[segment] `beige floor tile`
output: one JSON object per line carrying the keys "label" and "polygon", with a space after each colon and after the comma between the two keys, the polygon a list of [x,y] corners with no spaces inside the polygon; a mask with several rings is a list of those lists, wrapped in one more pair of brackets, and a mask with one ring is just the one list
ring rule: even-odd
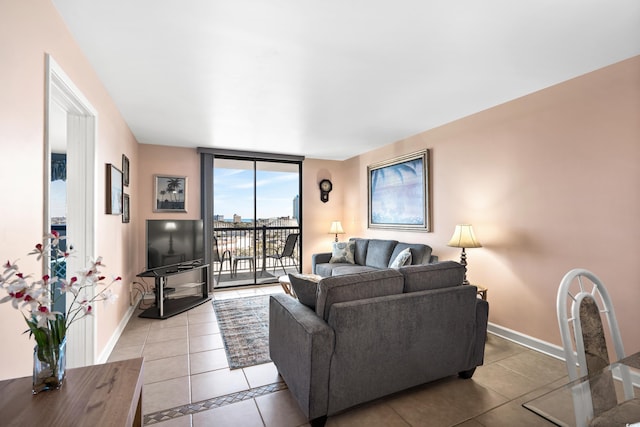
{"label": "beige floor tile", "polygon": [[198,374],[219,369],[228,368],[228,363],[225,349],[216,349],[218,350],[213,350],[195,353],[190,353],[190,366],[192,375]]}
{"label": "beige floor tile", "polygon": [[148,384],[143,387],[143,413],[147,414],[174,407],[184,405],[190,403],[190,381],[188,376],[164,381]]}
{"label": "beige floor tile", "polygon": [[[406,427],[411,425],[405,420],[391,407],[383,401],[376,401],[371,403],[362,405],[333,416],[329,417],[326,424],[327,427]],[[412,424],[416,426],[439,426],[430,419],[426,424],[425,420],[421,420],[419,424]]]}
{"label": "beige floor tile", "polygon": [[273,393],[255,398],[255,400],[263,420],[265,427],[295,427],[307,423],[307,420],[296,401],[288,389]]}
{"label": "beige floor tile", "polygon": [[498,363],[494,363],[482,367],[476,370],[473,379],[476,382],[495,391],[505,397],[512,399],[531,391],[538,386],[531,379],[505,367]]}
{"label": "beige floor tile", "polygon": [[134,358],[142,357],[143,350],[144,346],[142,345],[124,347],[116,346],[108,358],[108,362],[112,362]]}
{"label": "beige floor tile", "polygon": [[175,378],[190,376],[189,365],[189,355],[183,355],[160,359],[152,360],[145,360],[144,365],[144,384],[148,384]]}
{"label": "beige floor tile", "polygon": [[117,344],[124,347],[129,346],[140,345],[144,345],[146,341],[149,332],[148,328],[129,329],[125,329],[119,338]]}
{"label": "beige floor tile", "polygon": [[201,312],[203,313],[191,314],[188,317],[189,326],[190,325],[204,323],[209,323],[218,321],[217,320],[217,319],[214,312]]}
{"label": "beige floor tile", "polygon": [[398,394],[388,399],[387,403],[406,421],[412,425],[419,425],[425,420],[431,420],[433,425],[454,425],[481,414],[506,402],[508,399],[472,380],[465,380],[454,377],[449,377]]}
{"label": "beige floor tile", "polygon": [[488,334],[485,346],[484,365],[492,363],[504,358],[526,351],[526,348],[510,341],[492,334]]}
{"label": "beige floor tile", "polygon": [[165,341],[169,341],[181,339],[186,339],[188,336],[188,326],[184,325],[183,326],[179,326],[167,328],[159,328],[150,330],[147,338],[147,343],[152,343]]}
{"label": "beige floor tile", "polygon": [[187,416],[182,416],[165,421],[153,424],[154,427],[192,427],[192,415],[185,415]]}
{"label": "beige floor tile", "polygon": [[261,427],[264,425],[257,409],[256,404],[253,399],[251,399],[203,412],[197,413],[193,415],[193,427]]}
{"label": "beige floor tile", "polygon": [[186,326],[188,323],[188,315],[186,312],[166,319],[153,319],[157,322],[151,325],[151,330],[159,328],[171,328],[179,326]]}
{"label": "beige floor tile", "polygon": [[282,381],[282,379],[279,375],[277,369],[273,363],[262,364],[249,367],[243,369],[246,378],[251,388],[254,388]]}
{"label": "beige floor tile", "polygon": [[217,322],[208,322],[210,323],[205,323],[189,324],[189,337],[201,336],[204,335],[219,334],[220,332]]}
{"label": "beige floor tile", "polygon": [[220,334],[209,334],[211,335],[193,336],[189,338],[189,352],[194,353],[211,350],[224,348],[224,343]]}
{"label": "beige floor tile", "polygon": [[535,351],[526,351],[510,357],[502,359],[497,363],[522,375],[527,377],[537,386],[541,386],[547,383],[558,380],[567,374],[565,362],[559,360]]}
{"label": "beige floor tile", "polygon": [[207,302],[193,308],[187,312],[189,314],[187,315],[197,314],[201,313],[214,312],[213,309],[212,300]]}
{"label": "beige floor tile", "polygon": [[521,401],[518,400],[509,402],[475,418],[481,425],[495,427],[510,427],[514,426],[523,427],[547,427],[556,425],[541,417],[521,406]]}
{"label": "beige floor tile", "polygon": [[143,353],[145,360],[152,360],[165,358],[175,356],[188,354],[188,340],[186,339],[180,339],[169,341],[165,341],[152,343],[148,343],[144,346]]}
{"label": "beige floor tile", "polygon": [[193,402],[197,402],[215,397],[250,389],[241,369],[236,370],[222,369],[191,376],[192,396]]}

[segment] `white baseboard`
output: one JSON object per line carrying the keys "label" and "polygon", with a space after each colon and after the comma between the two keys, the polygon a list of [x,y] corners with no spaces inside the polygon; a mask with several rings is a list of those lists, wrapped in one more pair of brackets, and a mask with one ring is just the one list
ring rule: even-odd
{"label": "white baseboard", "polygon": [[117,328],[112,335],[110,339],[102,352],[98,358],[95,364],[101,364],[106,363],[113,350],[119,339],[123,331],[131,318],[134,314],[139,302],[141,298],[137,298],[139,299],[131,306],[129,308],[120,322]]}
{"label": "white baseboard", "polygon": [[[489,322],[487,330],[490,333],[521,345],[531,349],[561,360],[565,362],[564,351],[562,347],[561,347],[518,332]],[[635,372],[631,372],[632,383],[636,386],[640,387],[640,373]]]}

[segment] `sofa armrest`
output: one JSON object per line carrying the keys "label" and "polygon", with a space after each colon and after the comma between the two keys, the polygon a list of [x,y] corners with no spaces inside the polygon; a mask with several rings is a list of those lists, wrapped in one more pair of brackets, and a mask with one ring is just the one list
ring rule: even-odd
{"label": "sofa armrest", "polygon": [[313,274],[317,274],[316,269],[316,265],[318,264],[329,263],[331,259],[332,255],[332,253],[328,252],[330,253],[320,253],[312,254],[311,265],[312,263],[312,272]]}
{"label": "sofa armrest", "polygon": [[437,255],[431,255],[430,258],[429,262],[430,264],[437,263],[439,259]]}
{"label": "sofa armrest", "polygon": [[474,366],[479,366],[483,364],[485,346],[486,342],[488,321],[488,317],[489,305],[487,301],[478,298],[476,302],[476,338],[473,356],[473,360]]}
{"label": "sofa armrest", "polygon": [[334,348],[335,335],[333,329],[312,310],[287,295],[279,294],[270,296],[269,329],[269,341],[270,357],[306,416],[310,419],[321,417],[327,414],[328,406],[329,377],[330,363]]}

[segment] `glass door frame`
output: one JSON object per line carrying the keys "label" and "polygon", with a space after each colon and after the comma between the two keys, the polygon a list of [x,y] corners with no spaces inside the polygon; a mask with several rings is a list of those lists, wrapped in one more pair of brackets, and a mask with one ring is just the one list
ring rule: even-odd
{"label": "glass door frame", "polygon": [[[254,198],[253,239],[256,241],[258,232],[264,233],[264,229],[258,225],[256,216],[257,212],[256,193],[256,163],[261,162],[267,162],[296,164],[298,168],[298,226],[299,238],[297,246],[298,254],[298,270],[302,272],[302,255],[303,221],[302,208],[303,204],[302,187],[302,166],[304,157],[278,154],[219,149],[199,148],[198,152],[201,156],[201,216],[204,220],[205,246],[205,263],[212,264],[213,256],[213,237],[215,232],[214,221],[215,214],[214,209],[214,170],[216,158],[234,160],[248,161],[253,162]],[[254,249],[253,270],[254,274],[253,283],[247,283],[243,285],[257,285],[259,274],[257,255],[255,251],[258,243],[264,245],[264,235],[263,242],[256,242]],[[220,276],[219,272],[213,267],[209,270],[212,276],[210,282],[212,290],[216,285]],[[229,259],[229,268],[231,271],[233,259]],[[276,283],[278,277],[274,277],[269,283]],[[265,268],[263,256],[263,262],[261,271]]]}

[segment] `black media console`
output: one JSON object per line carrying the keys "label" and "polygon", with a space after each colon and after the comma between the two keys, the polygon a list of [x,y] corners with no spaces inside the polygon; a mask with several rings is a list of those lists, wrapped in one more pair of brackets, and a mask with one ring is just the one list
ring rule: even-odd
{"label": "black media console", "polygon": [[[153,277],[155,280],[155,304],[141,313],[138,317],[160,319],[165,319],[183,312],[202,304],[210,300],[208,295],[209,269],[209,264],[195,264],[190,263],[176,265],[145,271],[137,275],[139,277]],[[173,284],[171,288],[167,287],[167,282],[169,277],[196,271],[200,272],[200,281],[196,282],[177,284]],[[196,295],[189,295],[181,296],[184,292],[191,293],[196,287],[201,287],[201,292],[198,291]]]}

